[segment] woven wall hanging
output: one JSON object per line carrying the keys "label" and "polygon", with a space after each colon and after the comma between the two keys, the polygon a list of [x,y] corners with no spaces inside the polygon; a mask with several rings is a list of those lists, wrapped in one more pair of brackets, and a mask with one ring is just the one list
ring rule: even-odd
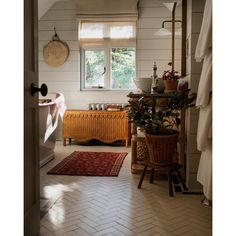
{"label": "woven wall hanging", "polygon": [[60,40],[58,35],[57,35],[55,27],[54,28],[55,33],[50,42],[48,42],[48,44],[44,46],[43,51],[43,56],[46,63],[51,66],[56,67],[60,66],[65,63],[69,55],[69,48],[66,42]]}

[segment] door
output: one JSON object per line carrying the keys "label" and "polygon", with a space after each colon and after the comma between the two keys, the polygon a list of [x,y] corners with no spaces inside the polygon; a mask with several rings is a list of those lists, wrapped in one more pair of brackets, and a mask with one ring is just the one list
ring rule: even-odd
{"label": "door", "polygon": [[38,85],[38,40],[37,36],[38,32],[37,0],[24,0],[24,236],[34,236],[39,235],[40,223],[40,209],[39,186],[39,150],[38,117],[38,95],[31,96],[31,83]]}

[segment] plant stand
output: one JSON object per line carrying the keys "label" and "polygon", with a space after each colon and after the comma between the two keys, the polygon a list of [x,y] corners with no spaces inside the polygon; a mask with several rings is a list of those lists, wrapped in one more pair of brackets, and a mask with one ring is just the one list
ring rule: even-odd
{"label": "plant stand", "polygon": [[[185,122],[186,110],[182,108],[180,117],[181,119],[179,129],[178,151],[178,155],[177,160],[178,158],[178,164],[182,165],[182,169],[180,172],[184,180],[185,180],[186,174],[185,176],[186,170],[185,149],[186,141],[185,126]],[[131,151],[131,172],[134,174],[139,174],[143,172],[144,168],[144,164],[140,164],[138,161],[137,156],[137,144],[140,140],[144,141],[144,137],[139,136],[137,133],[137,127],[133,124],[132,123],[131,135],[132,133],[131,146],[132,150]],[[153,109],[160,104],[160,101],[164,101],[166,99],[171,98],[174,94],[179,92],[171,93],[152,93],[154,94],[148,93],[132,93],[132,92],[127,95],[130,99],[132,102],[132,99],[138,99],[142,97],[148,98],[153,100],[154,104]]]}

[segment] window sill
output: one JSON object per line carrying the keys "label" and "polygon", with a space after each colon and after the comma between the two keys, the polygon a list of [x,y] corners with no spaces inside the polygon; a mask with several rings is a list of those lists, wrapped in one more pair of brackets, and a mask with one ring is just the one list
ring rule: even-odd
{"label": "window sill", "polygon": [[101,91],[105,92],[103,91],[118,92],[129,92],[134,91],[136,90],[126,89],[113,89],[99,88],[89,88],[87,89],[83,89],[79,90],[80,92],[93,91]]}

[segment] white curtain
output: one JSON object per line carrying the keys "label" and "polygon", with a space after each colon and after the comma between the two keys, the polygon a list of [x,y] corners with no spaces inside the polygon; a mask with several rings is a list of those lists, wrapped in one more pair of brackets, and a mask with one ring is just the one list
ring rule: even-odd
{"label": "white curtain", "polygon": [[201,62],[203,59],[203,65],[198,88],[196,104],[196,107],[200,109],[199,114],[198,128],[197,137],[197,146],[198,150],[202,152],[201,156],[198,170],[197,179],[203,186],[203,191],[205,196],[208,200],[212,200],[212,133],[211,135],[212,127],[212,67],[212,50],[211,46],[212,30],[212,0],[206,0],[204,11],[203,19],[195,53],[195,58],[197,62]]}

